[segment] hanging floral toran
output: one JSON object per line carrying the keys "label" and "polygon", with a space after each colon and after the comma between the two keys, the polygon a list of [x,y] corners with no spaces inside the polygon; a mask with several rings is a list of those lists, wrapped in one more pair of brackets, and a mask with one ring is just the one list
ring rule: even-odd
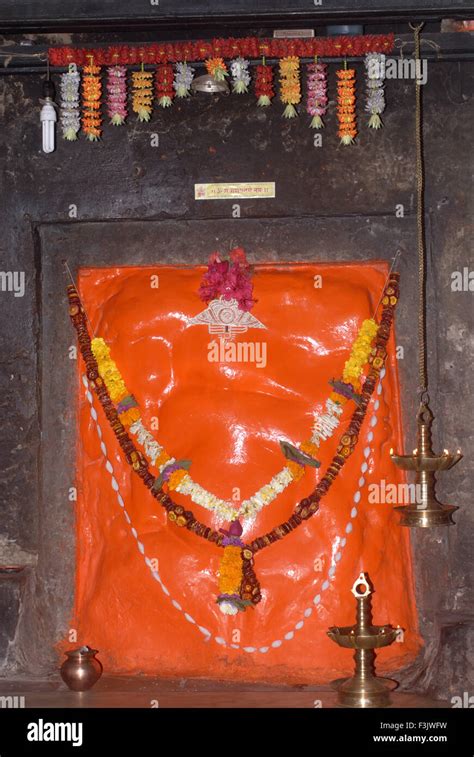
{"label": "hanging floral toran", "polygon": [[[135,446],[127,431],[128,424],[140,417],[135,402],[129,403],[122,395],[128,391],[120,376],[110,375],[107,380],[102,377],[89,334],[87,318],[75,286],[68,286],[69,311],[72,322],[77,332],[80,350],[86,365],[86,374],[104,410],[106,416],[128,462],[155,499],[165,508],[169,521],[179,527],[183,527],[224,549],[219,571],[219,593],[217,601],[223,613],[230,615],[254,606],[261,600],[261,590],[254,568],[254,558],[259,551],[286,536],[318,511],[322,499],[355,449],[370,399],[377,382],[387,354],[386,349],[398,295],[398,274],[391,273],[382,296],[382,313],[373,338],[362,336],[351,363],[346,368],[345,379],[358,377],[360,357],[367,349],[366,339],[370,339],[369,369],[361,388],[353,414],[340,439],[334,456],[325,473],[311,494],[297,505],[289,519],[247,544],[241,538],[243,530],[239,520],[234,520],[227,529],[216,531],[198,520],[192,511],[174,503],[157,478],[150,473],[146,458]],[[335,393],[348,391],[346,382],[333,382]],[[345,388],[339,387],[337,383],[342,383]]]}
{"label": "hanging floral toran", "polygon": [[[394,35],[364,35],[304,39],[267,39],[254,37],[158,43],[139,46],[124,45],[95,48],[52,47],[48,52],[50,66],[66,67],[77,66],[61,74],[60,121],[64,138],[69,142],[78,138],[78,120],[88,141],[98,141],[102,135],[102,94],[101,71],[105,66],[107,75],[104,85],[104,102],[109,122],[116,127],[125,123],[127,116],[127,78],[129,67],[142,67],[139,71],[131,70],[131,89],[132,109],[140,122],[151,120],[155,93],[159,107],[168,108],[174,97],[183,98],[190,96],[195,69],[187,62],[203,61],[207,71],[217,80],[224,80],[229,74],[227,68],[229,64],[233,93],[240,94],[247,92],[252,78],[258,107],[269,106],[274,96],[274,69],[265,63],[266,56],[280,62],[280,92],[285,118],[294,118],[297,114],[296,107],[301,100],[300,58],[315,58],[315,63],[308,65],[306,110],[311,115],[311,128],[322,128],[327,108],[327,63],[318,62],[318,58],[341,56],[364,57],[366,70],[366,109],[370,114],[368,126],[378,130],[382,125],[381,115],[385,108],[384,81],[384,57],[394,48]],[[357,134],[355,114],[355,74],[345,66],[344,74],[338,71],[337,117],[339,121],[339,135],[343,145],[352,144]],[[82,72],[82,102],[80,111],[77,94]]]}

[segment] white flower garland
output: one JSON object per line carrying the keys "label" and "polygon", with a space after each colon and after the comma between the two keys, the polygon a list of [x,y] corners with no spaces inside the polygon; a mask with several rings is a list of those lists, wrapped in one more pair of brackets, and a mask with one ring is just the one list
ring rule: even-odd
{"label": "white flower garland", "polygon": [[[241,506],[237,509],[228,501],[224,500],[208,491],[193,480],[189,473],[185,474],[175,490],[181,494],[189,496],[193,502],[212,512],[222,521],[230,521],[238,518],[252,522],[261,510],[273,502],[292,482],[294,477],[290,469],[286,466],[251,497],[242,501]],[[325,441],[333,435],[340,422],[340,417],[344,408],[328,398],[326,402],[326,412],[315,420],[311,442],[319,446],[321,440]],[[154,466],[163,448],[145,426],[141,418],[130,426],[130,432],[136,436],[138,442],[143,448],[150,463]],[[161,474],[167,466],[176,462],[174,457],[157,468]]]}

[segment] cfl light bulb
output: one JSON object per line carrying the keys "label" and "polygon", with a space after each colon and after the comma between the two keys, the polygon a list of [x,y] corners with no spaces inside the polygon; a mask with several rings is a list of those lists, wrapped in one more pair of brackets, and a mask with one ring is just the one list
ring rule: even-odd
{"label": "cfl light bulb", "polygon": [[41,100],[42,106],[40,113],[40,120],[42,127],[42,148],[44,153],[50,153],[54,151],[55,147],[55,125],[57,118],[56,107],[54,101],[54,94],[55,92],[54,85],[49,78],[43,83],[43,99]]}
{"label": "cfl light bulb", "polygon": [[57,118],[56,109],[48,97],[41,110],[40,119],[42,126],[42,148],[44,153],[50,153],[54,151],[55,147],[55,125]]}

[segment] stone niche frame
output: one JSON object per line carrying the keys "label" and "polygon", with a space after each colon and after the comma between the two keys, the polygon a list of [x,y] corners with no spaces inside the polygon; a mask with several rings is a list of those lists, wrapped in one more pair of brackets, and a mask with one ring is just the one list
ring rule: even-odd
{"label": "stone niche frame", "polygon": [[[399,248],[403,252],[396,267],[401,272],[401,299],[396,318],[397,344],[404,346],[405,356],[399,365],[405,437],[412,438],[411,421],[415,414],[416,358],[416,251],[414,222],[401,225],[392,215],[375,216],[320,216],[298,218],[232,219],[206,218],[195,220],[117,220],[38,224],[35,228],[37,288],[39,320],[38,351],[38,405],[42,441],[38,464],[39,490],[39,550],[37,567],[29,573],[23,590],[21,615],[16,637],[14,655],[23,671],[43,676],[54,675],[59,661],[53,645],[67,634],[73,605],[75,581],[75,540],[74,503],[68,500],[68,491],[75,481],[76,409],[76,362],[68,359],[68,348],[76,343],[76,335],[69,322],[66,289],[69,280],[63,264],[65,259],[75,277],[80,267],[177,264],[203,264],[214,249],[225,252],[237,245],[245,248],[251,262],[291,261],[336,262],[381,260],[380,250],[384,250],[384,258],[389,262]],[[402,689],[430,690],[434,662],[440,652],[441,634],[436,614],[444,611],[443,591],[448,585],[448,529],[441,533],[412,533],[416,595],[421,630],[426,646],[415,663],[397,676]],[[430,346],[430,360],[435,360],[436,344]]]}

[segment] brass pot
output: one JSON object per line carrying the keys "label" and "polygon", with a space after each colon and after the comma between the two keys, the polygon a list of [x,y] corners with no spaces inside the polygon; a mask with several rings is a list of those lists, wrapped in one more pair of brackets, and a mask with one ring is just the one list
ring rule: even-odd
{"label": "brass pot", "polygon": [[77,649],[65,652],[67,658],[63,663],[60,670],[61,676],[63,680],[70,689],[76,691],[85,691],[91,688],[98,680],[101,677],[103,669],[102,664],[94,657],[99,651],[86,646]]}

